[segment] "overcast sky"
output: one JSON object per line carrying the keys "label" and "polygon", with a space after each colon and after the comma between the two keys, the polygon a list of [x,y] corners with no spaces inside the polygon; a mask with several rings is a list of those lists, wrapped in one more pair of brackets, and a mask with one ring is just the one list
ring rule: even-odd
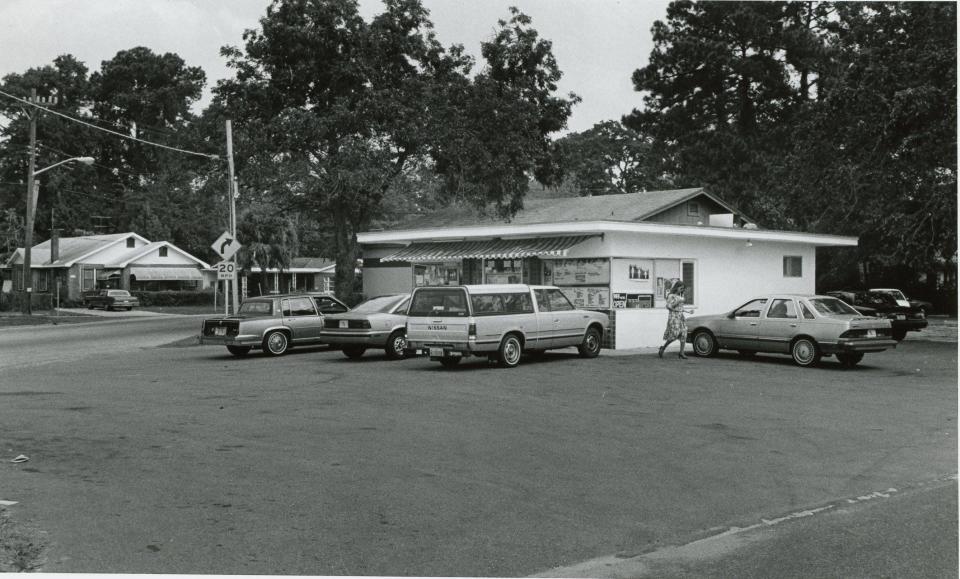
{"label": "overcast sky", "polygon": [[[207,73],[207,89],[200,105],[205,105],[216,80],[231,75],[218,51],[224,45],[242,46],[242,31],[256,27],[270,0],[0,0],[0,77],[51,63],[57,55],[69,53],[86,63],[91,72],[99,70],[101,62],[111,58],[119,51],[143,45],[158,53],[173,52],[181,56],[189,66],[199,66]],[[632,90],[631,73],[645,64],[652,48],[650,29],[655,20],[665,18],[667,0],[425,0],[441,44],[462,44],[479,62],[480,43],[493,35],[498,20],[509,17],[508,7],[514,5],[533,18],[533,25],[541,36],[552,41],[555,56],[564,75],[559,88],[562,93],[575,92],[584,99],[575,109],[568,125],[571,131],[584,131],[602,120],[617,119],[640,105],[640,95]],[[362,12],[366,19],[383,10],[381,0],[360,0]]]}

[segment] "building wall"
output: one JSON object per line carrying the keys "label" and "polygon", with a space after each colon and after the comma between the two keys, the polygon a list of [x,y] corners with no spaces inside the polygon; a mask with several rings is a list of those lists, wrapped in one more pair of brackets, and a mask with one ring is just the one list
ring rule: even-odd
{"label": "building wall", "polygon": [[[200,267],[198,263],[192,259],[180,253],[173,248],[168,248],[168,253],[166,257],[160,257],[159,252],[160,248],[156,248],[128,265],[131,267],[151,267],[174,266],[185,266]],[[99,254],[96,258],[100,259]]]}

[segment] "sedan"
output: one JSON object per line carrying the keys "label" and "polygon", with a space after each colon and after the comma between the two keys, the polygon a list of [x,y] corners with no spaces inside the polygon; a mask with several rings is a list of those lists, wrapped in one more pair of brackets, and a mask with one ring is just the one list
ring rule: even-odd
{"label": "sedan", "polygon": [[852,367],[861,361],[865,353],[879,352],[896,346],[889,320],[865,316],[841,300],[830,296],[777,294],[758,297],[729,312],[723,314],[695,316],[686,319],[689,330],[687,339],[696,355],[705,357],[714,356],[720,349],[736,350],[746,357],[762,352],[789,354],[797,365],[805,367],[816,365],[823,356],[835,355],[844,366]]}
{"label": "sedan", "polygon": [[326,295],[294,294],[252,297],[243,301],[236,315],[204,320],[201,330],[200,343],[206,345],[223,345],[232,354],[239,357],[246,356],[253,348],[261,348],[265,354],[272,356],[282,355],[295,345],[307,345],[324,343],[320,335],[326,315],[348,311],[348,307],[336,298]]}
{"label": "sedan", "polygon": [[131,295],[128,290],[112,289],[100,290],[94,294],[85,297],[86,304],[89,310],[99,307],[107,311],[118,309],[124,309],[129,311],[134,307],[139,306],[139,301],[137,297]]}
{"label": "sedan", "polygon": [[404,357],[404,350],[406,346],[405,327],[409,302],[409,294],[398,294],[375,297],[359,304],[347,313],[327,316],[321,334],[321,339],[335,348],[339,347],[348,358],[355,359],[361,357],[368,348],[384,349],[389,359],[400,359]]}

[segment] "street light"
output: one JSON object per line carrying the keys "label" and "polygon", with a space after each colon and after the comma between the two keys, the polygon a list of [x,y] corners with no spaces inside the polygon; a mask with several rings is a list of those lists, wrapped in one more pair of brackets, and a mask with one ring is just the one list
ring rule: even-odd
{"label": "street light", "polygon": [[34,148],[31,149],[30,168],[28,175],[24,252],[22,275],[24,282],[24,291],[26,296],[24,313],[32,316],[32,271],[31,256],[34,222],[34,214],[36,209],[37,197],[35,189],[35,178],[41,173],[61,165],[72,162],[78,162],[88,165],[94,164],[94,157],[72,157],[56,163],[39,170],[34,170]]}

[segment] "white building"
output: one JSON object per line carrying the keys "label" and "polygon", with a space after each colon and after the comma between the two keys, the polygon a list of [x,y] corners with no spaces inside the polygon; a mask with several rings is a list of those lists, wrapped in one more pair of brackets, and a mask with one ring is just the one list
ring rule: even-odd
{"label": "white building", "polygon": [[452,285],[474,283],[541,283],[559,286],[577,306],[606,311],[612,320],[606,346],[622,349],[660,345],[667,316],[664,293],[671,279],[684,279],[689,307],[697,313],[717,313],[733,309],[756,294],[768,292],[815,293],[816,247],[857,246],[856,237],[764,230],[758,228],[733,207],[702,189],[678,190],[589,197],[527,200],[525,209],[508,222],[457,209],[444,210],[396,230],[364,232],[357,236],[363,250],[363,279],[365,296],[401,292],[423,285]]}

